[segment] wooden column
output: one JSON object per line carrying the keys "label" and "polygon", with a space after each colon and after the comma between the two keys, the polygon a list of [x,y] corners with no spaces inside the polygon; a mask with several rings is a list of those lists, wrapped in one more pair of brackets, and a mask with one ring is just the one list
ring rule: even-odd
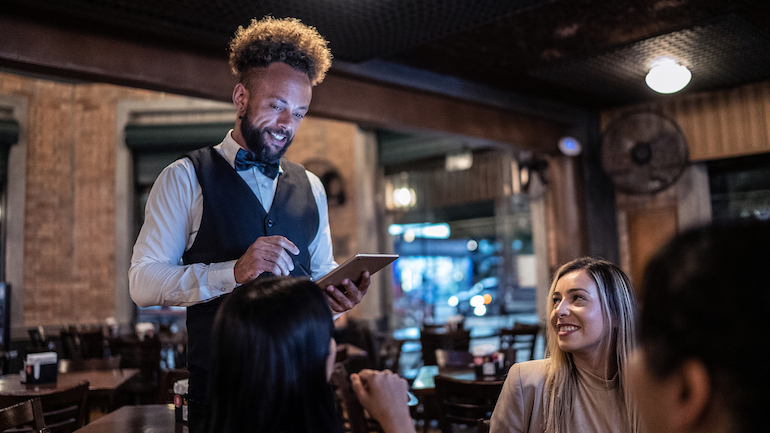
{"label": "wooden column", "polygon": [[548,156],[546,196],[546,209],[548,232],[548,262],[551,273],[564,263],[589,253],[587,231],[583,177],[579,157],[569,157],[562,155]]}

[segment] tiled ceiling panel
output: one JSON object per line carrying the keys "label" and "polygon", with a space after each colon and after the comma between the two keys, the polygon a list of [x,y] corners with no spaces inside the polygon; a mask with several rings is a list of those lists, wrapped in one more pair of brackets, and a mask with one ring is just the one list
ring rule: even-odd
{"label": "tiled ceiling panel", "polygon": [[[73,26],[156,44],[164,44],[225,56],[229,39],[239,25],[247,25],[252,18],[270,14],[277,17],[294,16],[315,27],[328,39],[336,60],[349,65],[364,65],[371,60],[427,72],[441,77],[511,94],[593,108],[599,108],[661,97],[644,88],[641,80],[650,58],[669,51],[693,67],[693,82],[684,92],[719,89],[770,78],[768,58],[770,51],[770,5],[764,0],[336,0],[0,0],[0,14],[23,15],[26,19],[47,20],[61,26]],[[341,68],[345,73],[366,74],[366,68]]]}
{"label": "tiled ceiling panel", "polygon": [[767,78],[770,67],[770,35],[760,31],[737,15],[729,15],[691,28],[669,33],[627,45],[619,49],[589,57],[554,63],[529,71],[533,77],[595,95],[616,103],[628,102],[657,96],[644,83],[645,76],[653,61],[662,57],[669,57],[688,67],[694,76],[687,90],[692,91],[731,86]]}

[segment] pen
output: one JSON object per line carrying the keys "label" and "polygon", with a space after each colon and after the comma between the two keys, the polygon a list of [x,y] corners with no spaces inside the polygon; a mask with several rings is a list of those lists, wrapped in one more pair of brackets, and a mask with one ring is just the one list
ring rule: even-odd
{"label": "pen", "polygon": [[293,255],[289,254],[295,266],[295,268],[298,268],[304,275],[310,279],[310,281],[313,281],[313,277],[311,275],[302,265],[297,262]]}

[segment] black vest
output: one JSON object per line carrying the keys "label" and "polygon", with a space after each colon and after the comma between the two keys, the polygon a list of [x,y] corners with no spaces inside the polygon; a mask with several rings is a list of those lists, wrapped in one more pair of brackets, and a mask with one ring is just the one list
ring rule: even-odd
{"label": "black vest", "polygon": [[[319,223],[318,208],[304,167],[284,159],[280,163],[284,171],[280,175],[274,199],[269,213],[265,212],[264,208],[253,192],[236,171],[212,146],[191,152],[184,156],[192,161],[203,196],[203,210],[201,224],[194,243],[183,255],[184,264],[199,263],[207,264],[238,259],[258,237],[269,235],[282,235],[291,241],[301,250],[295,260],[310,270],[310,258],[308,247],[317,234]],[[210,301],[187,308],[188,354],[188,369],[205,377],[209,369],[210,335],[215,315],[225,295]],[[301,270],[295,269],[296,276],[302,276]],[[196,387],[206,384],[198,382]]]}

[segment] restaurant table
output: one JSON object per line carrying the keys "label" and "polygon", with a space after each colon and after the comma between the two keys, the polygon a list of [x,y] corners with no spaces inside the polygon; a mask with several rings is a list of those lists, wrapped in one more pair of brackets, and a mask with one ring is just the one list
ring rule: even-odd
{"label": "restaurant table", "polygon": [[128,368],[126,369],[94,370],[77,371],[57,374],[56,382],[45,384],[25,384],[21,382],[19,374],[11,374],[0,376],[0,395],[28,395],[32,397],[49,393],[74,386],[83,381],[89,381],[89,396],[108,397],[114,395],[117,390],[130,379],[139,374],[140,369]]}
{"label": "restaurant table", "polygon": [[434,365],[421,366],[412,384],[411,391],[417,398],[434,395],[435,393],[435,385],[434,378],[439,374],[451,377],[455,379],[472,381],[476,380],[475,370],[471,369],[447,369],[440,372],[438,366]]}
{"label": "restaurant table", "polygon": [[27,384],[21,383],[20,374],[11,374],[0,376],[0,395],[26,396],[33,397],[47,394],[74,386],[83,381],[89,381],[88,402],[91,407],[96,403],[107,403],[106,407],[111,407],[117,393],[125,383],[140,373],[140,369],[130,368],[124,369],[92,370],[75,371],[66,373],[58,373],[56,382],[45,384]]}
{"label": "restaurant table", "polygon": [[77,433],[188,433],[188,426],[175,422],[174,404],[164,404],[162,405],[142,405],[124,406],[108,414],[103,416],[75,431]]}

